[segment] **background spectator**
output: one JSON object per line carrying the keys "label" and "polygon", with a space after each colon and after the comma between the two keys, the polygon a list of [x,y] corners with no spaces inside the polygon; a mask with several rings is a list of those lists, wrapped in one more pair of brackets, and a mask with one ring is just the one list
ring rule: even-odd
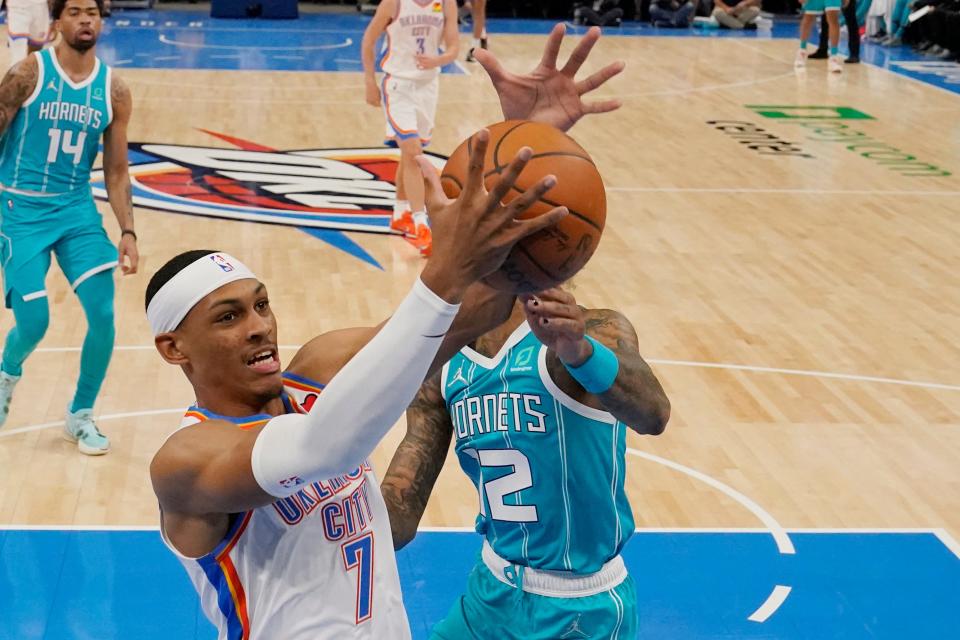
{"label": "background spectator", "polygon": [[738,3],[730,5],[726,4],[723,0],[716,0],[714,9],[712,15],[722,26],[733,29],[756,28],[755,22],[760,13],[760,0],[742,0]]}

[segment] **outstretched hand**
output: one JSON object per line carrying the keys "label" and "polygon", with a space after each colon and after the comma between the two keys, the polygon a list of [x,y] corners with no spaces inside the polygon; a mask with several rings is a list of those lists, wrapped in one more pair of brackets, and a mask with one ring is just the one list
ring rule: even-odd
{"label": "outstretched hand", "polygon": [[490,51],[479,49],[473,54],[489,76],[499,96],[504,118],[530,120],[546,123],[566,132],[585,114],[612,112],[623,104],[615,99],[584,102],[582,97],[605,83],[624,69],[625,64],[622,60],[611,63],[584,79],[576,82],[575,77],[602,33],[598,27],[592,27],[577,45],[562,69],[557,69],[557,59],[566,30],[562,23],[555,26],[549,36],[540,63],[530,74],[518,75],[506,70]]}

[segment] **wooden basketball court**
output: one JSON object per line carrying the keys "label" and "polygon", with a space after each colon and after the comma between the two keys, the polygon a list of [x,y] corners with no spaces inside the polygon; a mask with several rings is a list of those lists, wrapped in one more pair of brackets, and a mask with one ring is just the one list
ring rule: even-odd
{"label": "wooden basketball court", "polygon": [[[793,40],[613,37],[602,38],[587,66],[622,57],[627,70],[600,93],[625,101],[619,113],[587,117],[570,132],[594,157],[608,188],[608,224],[597,254],[572,287],[582,305],[620,309],[636,324],[643,349],[673,402],[672,420],[660,438],[629,436],[628,490],[640,528],[889,529],[942,530],[947,547],[960,535],[960,373],[958,247],[960,243],[960,96],[871,65],[850,65],[839,78],[811,62],[805,74],[793,72]],[[328,329],[380,322],[399,301],[423,265],[414,248],[394,236],[351,234],[383,270],[293,228],[137,209],[140,273],[117,280],[117,349],[96,411],[113,447],[105,458],[86,458],[60,438],[59,423],[75,384],[86,321],[58,269],[50,274],[51,327],[39,350],[28,361],[0,439],[0,525],[156,526],[158,514],[147,471],[149,460],[193,400],[185,377],[155,354],[142,304],[149,275],[173,254],[190,248],[216,248],[241,256],[267,283],[279,322],[281,345],[297,345]],[[361,74],[126,69],[135,103],[130,142],[225,147],[209,130],[279,150],[376,147],[383,138],[382,112],[363,104]],[[469,133],[500,118],[497,99],[479,66],[466,75],[443,75],[433,152],[447,154]],[[422,522],[427,527],[472,527],[477,494],[450,456]],[[493,40],[497,54],[509,69],[526,70],[538,60],[543,36],[502,34]],[[382,473],[404,430],[398,423],[372,459]],[[107,205],[101,203],[112,238],[118,234]],[[9,330],[13,317],[5,310],[0,329]]]}

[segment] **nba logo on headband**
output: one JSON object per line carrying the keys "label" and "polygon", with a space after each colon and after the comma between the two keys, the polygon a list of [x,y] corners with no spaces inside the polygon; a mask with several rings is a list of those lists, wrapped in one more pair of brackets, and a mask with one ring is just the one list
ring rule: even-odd
{"label": "nba logo on headband", "polygon": [[234,269],[233,265],[221,254],[211,254],[210,257],[213,262],[219,266],[221,270],[228,273],[233,271]]}

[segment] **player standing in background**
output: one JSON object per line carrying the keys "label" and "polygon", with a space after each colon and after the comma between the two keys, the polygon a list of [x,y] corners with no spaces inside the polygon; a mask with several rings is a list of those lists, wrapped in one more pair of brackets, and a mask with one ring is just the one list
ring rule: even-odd
{"label": "player standing in background", "polygon": [[382,484],[397,549],[413,539],[429,495],[443,465],[452,435],[460,465],[481,494],[476,529],[484,538],[481,559],[469,576],[467,592],[433,631],[434,640],[554,640],[558,638],[601,638],[629,640],[637,636],[637,594],[620,554],[635,529],[633,515],[625,491],[626,425],[641,434],[657,435],[665,429],[671,407],[661,385],[639,353],[637,332],[623,315],[613,310],[581,308],[571,294],[557,288],[519,299],[509,320],[462,350],[435,376],[426,382],[407,413],[408,432],[394,456]]}
{"label": "player standing in background", "polygon": [[8,41],[11,67],[25,58],[30,54],[38,51],[51,40],[50,21],[50,8],[47,0],[6,0]]}
{"label": "player standing in background", "polygon": [[472,44],[466,56],[466,61],[471,62],[475,61],[474,53],[476,49],[488,49],[486,27],[486,0],[472,0],[468,3],[472,20]]}
{"label": "player standing in background", "polygon": [[[372,106],[382,106],[386,117],[386,137],[401,149],[401,159],[397,179],[397,199],[390,227],[412,238],[423,256],[430,256],[432,237],[425,206],[422,175],[415,159],[432,137],[436,112],[441,67],[455,60],[459,50],[459,36],[457,28],[457,9],[455,0],[383,0],[364,34],[362,45],[362,59],[366,83],[366,102]],[[382,84],[378,87],[375,76],[374,45],[385,31],[386,41],[380,65],[384,73]],[[444,48],[440,51],[441,40]]]}
{"label": "player standing in background", "polygon": [[[55,0],[53,6],[54,28],[63,35],[58,45],[35,53],[12,68],[0,84],[0,250],[2,256],[5,305],[14,311],[15,325],[7,335],[0,370],[0,426],[7,417],[13,390],[20,378],[24,362],[43,337],[50,321],[45,280],[53,253],[82,306],[89,326],[81,352],[80,373],[76,393],[67,410],[64,435],[88,455],[100,455],[109,451],[109,441],[95,426],[92,410],[110,362],[114,340],[114,282],[112,272],[120,261],[124,275],[135,273],[138,261],[127,156],[127,127],[133,107],[129,90],[96,55],[96,44],[101,30],[102,0]],[[103,135],[103,164],[110,203],[120,227],[120,243],[116,249],[106,234],[90,188],[90,174]]]}
{"label": "player standing in background", "polygon": [[839,16],[844,0],[803,0],[803,14],[800,26],[800,45],[795,58],[795,68],[800,69],[805,68],[808,56],[807,49],[807,43],[810,38],[813,26],[821,14],[825,14],[828,26],[829,50],[828,68],[831,73],[841,73],[843,69],[843,60],[839,54],[839,45],[840,29]]}

